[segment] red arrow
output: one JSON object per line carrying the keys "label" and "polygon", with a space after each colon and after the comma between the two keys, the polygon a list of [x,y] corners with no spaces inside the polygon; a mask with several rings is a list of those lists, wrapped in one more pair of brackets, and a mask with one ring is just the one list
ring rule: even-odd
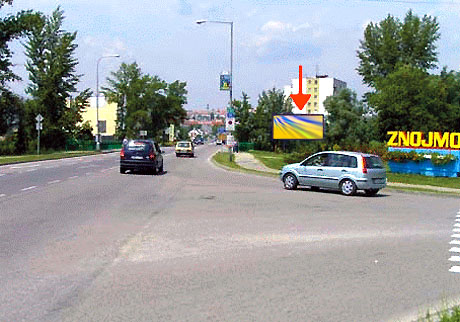
{"label": "red arrow", "polygon": [[311,96],[311,94],[303,94],[302,89],[302,67],[303,66],[299,65],[299,93],[297,94],[291,94],[290,96],[299,109],[302,110],[305,105],[309,100]]}

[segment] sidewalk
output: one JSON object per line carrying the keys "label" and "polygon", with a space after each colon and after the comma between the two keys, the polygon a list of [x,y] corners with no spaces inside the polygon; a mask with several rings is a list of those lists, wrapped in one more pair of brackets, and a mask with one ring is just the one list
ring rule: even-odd
{"label": "sidewalk", "polygon": [[[280,170],[275,170],[267,167],[253,156],[252,154],[245,152],[240,152],[235,154],[235,162],[240,166],[244,168],[249,169],[277,174],[279,174]],[[449,192],[460,193],[460,189],[441,187],[434,186],[428,185],[418,185],[408,184],[393,182],[388,182],[387,185],[389,187],[395,187],[412,188],[432,190],[443,192]]]}

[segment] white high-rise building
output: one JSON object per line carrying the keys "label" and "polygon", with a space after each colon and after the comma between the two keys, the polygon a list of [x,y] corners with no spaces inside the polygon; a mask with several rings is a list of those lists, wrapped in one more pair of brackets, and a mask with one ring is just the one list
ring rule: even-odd
{"label": "white high-rise building", "polygon": [[[337,92],[346,87],[346,82],[324,75],[326,76],[307,77],[302,79],[303,94],[312,94],[308,102],[301,111],[292,101],[292,113],[297,114],[327,114],[323,103],[327,97],[337,94]],[[299,91],[299,78],[293,79],[291,85],[284,86],[284,94],[287,98],[291,94],[297,94]]]}

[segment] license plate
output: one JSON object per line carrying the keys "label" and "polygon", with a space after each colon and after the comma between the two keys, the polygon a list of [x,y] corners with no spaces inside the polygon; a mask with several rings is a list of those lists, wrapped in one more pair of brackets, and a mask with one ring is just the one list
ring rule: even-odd
{"label": "license plate", "polygon": [[143,159],[143,157],[141,156],[132,156],[132,159]]}
{"label": "license plate", "polygon": [[381,178],[377,178],[379,179],[374,179],[374,183],[380,184],[385,183],[385,179]]}

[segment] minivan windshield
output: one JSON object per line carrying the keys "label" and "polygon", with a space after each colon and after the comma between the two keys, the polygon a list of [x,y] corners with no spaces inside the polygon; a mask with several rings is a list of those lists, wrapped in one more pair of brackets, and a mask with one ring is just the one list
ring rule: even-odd
{"label": "minivan windshield", "polygon": [[184,143],[178,143],[178,147],[186,147],[186,148],[190,146],[190,143],[186,142],[182,142]]}
{"label": "minivan windshield", "polygon": [[369,157],[364,157],[366,161],[366,166],[371,169],[374,168],[384,168],[384,165],[382,161],[379,157],[375,156],[371,156]]}

